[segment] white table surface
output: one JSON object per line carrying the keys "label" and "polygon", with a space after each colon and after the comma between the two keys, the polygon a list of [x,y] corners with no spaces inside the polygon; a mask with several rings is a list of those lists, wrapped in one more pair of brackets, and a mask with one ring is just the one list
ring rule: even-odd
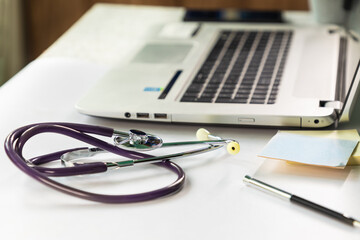
{"label": "white table surface", "polygon": [[[222,150],[176,161],[186,171],[187,177],[185,187],[177,194],[157,200],[133,204],[101,204],[78,199],[50,189],[25,175],[10,162],[4,151],[0,149],[0,239],[200,239],[360,239],[360,231],[329,218],[250,187],[245,186],[241,179],[247,174],[308,199],[360,219],[360,167],[348,167],[343,170],[306,166],[290,165],[280,161],[262,159],[256,156],[278,129],[208,126],[209,130],[224,137],[238,139],[242,150],[237,156],[229,156]],[[167,141],[195,139],[194,133],[201,125],[181,125],[123,121],[91,117],[80,114],[74,108],[74,102],[113,65],[120,63],[138,42],[131,40],[136,36],[141,42],[149,36],[148,27],[155,27],[165,21],[179,21],[184,12],[181,8],[140,7],[100,4],[93,8],[82,18],[37,60],[30,64],[0,89],[0,139],[4,139],[13,130],[21,126],[35,122],[62,121],[103,125],[125,130],[135,128],[160,135]],[[59,179],[59,181],[88,190],[110,193],[128,193],[152,189],[166,184],[175,177],[165,171],[149,165],[99,175]],[[26,156],[32,156],[82,144],[72,140],[50,134],[44,134],[34,138],[25,149]],[[360,110],[357,105],[351,123],[341,124],[340,129],[359,128]],[[306,14],[292,14],[297,19],[306,19],[311,22]]]}

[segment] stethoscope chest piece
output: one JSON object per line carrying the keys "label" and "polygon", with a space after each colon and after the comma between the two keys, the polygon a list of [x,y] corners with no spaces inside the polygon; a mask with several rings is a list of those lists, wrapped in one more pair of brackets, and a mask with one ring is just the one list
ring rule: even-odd
{"label": "stethoscope chest piece", "polygon": [[139,130],[131,129],[129,132],[127,138],[122,135],[115,135],[114,138],[114,144],[119,147],[124,149],[131,150],[145,151],[150,150],[156,149],[161,147],[163,143],[163,140],[159,137],[154,135],[148,134],[144,132]]}

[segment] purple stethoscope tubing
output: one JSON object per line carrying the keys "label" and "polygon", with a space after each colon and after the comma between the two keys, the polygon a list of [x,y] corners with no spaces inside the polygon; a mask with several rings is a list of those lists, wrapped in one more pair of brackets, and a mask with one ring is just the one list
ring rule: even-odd
{"label": "purple stethoscope tubing", "polygon": [[51,179],[48,177],[80,175],[83,174],[98,173],[107,171],[107,166],[102,162],[89,163],[63,168],[56,168],[40,167],[38,165],[60,159],[61,154],[68,152],[86,148],[78,148],[65,150],[36,157],[28,160],[24,158],[22,153],[24,145],[29,139],[38,134],[48,132],[60,134],[70,137],[118,155],[129,158],[140,157],[144,158],[152,156],[147,154],[125,150],[87,134],[94,134],[109,137],[113,135],[114,129],[99,126],[71,123],[54,123],[41,123],[28,125],[17,129],[10,134],[5,141],[5,150],[9,158],[18,168],[31,177],[50,187],[67,194],[84,199],[104,203],[132,203],[156,199],[176,192],[180,190],[184,184],[185,180],[185,173],[178,165],[168,160],[154,163],[156,166],[163,167],[175,173],[178,177],[174,182],[167,186],[159,189],[141,193],[125,195],[111,195],[88,192],[65,185]]}

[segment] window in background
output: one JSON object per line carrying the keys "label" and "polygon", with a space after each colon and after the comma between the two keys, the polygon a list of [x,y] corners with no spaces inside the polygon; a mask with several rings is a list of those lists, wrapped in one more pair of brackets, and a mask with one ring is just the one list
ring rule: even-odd
{"label": "window in background", "polygon": [[10,78],[24,66],[23,36],[22,25],[21,4],[21,0],[0,0],[0,85]]}

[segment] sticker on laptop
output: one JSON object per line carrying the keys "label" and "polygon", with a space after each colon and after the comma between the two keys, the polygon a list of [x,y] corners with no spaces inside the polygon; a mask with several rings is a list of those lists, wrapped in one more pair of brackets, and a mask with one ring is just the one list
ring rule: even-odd
{"label": "sticker on laptop", "polygon": [[163,88],[157,87],[145,87],[144,90],[144,92],[159,92],[163,90]]}

